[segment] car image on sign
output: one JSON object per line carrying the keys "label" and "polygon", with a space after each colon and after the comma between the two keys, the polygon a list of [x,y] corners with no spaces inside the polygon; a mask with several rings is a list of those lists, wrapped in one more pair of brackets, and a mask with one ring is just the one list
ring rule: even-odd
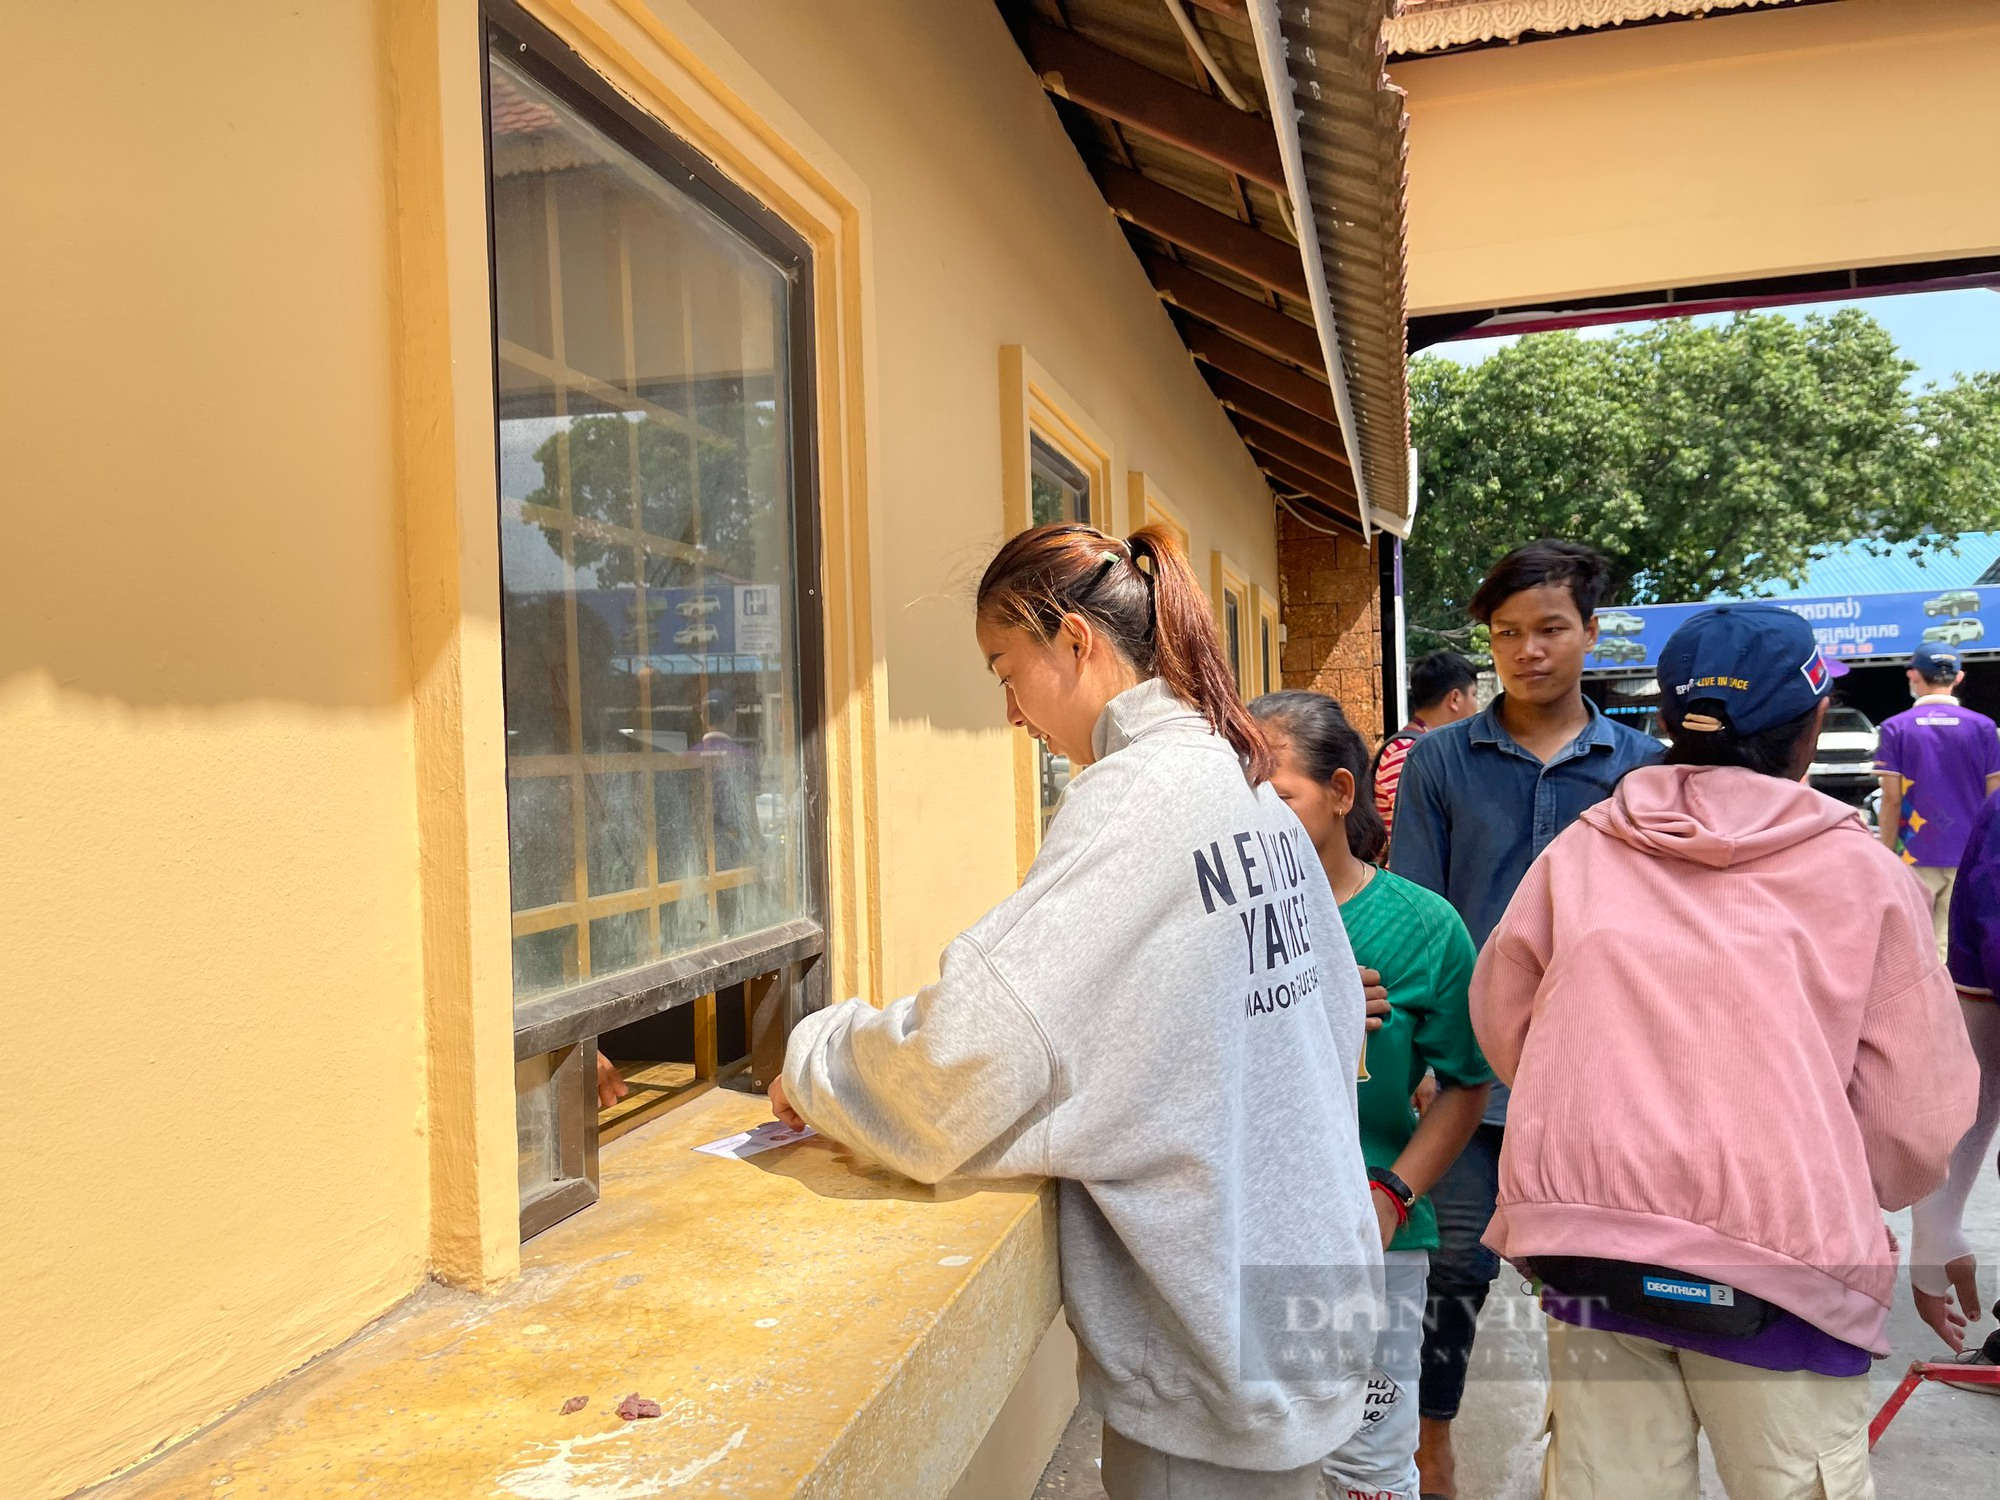
{"label": "car image on sign", "polygon": [[1946,615],[1954,617],[1978,612],[1980,608],[1980,595],[1974,589],[1948,590],[1923,602],[1923,611],[1927,616]]}
{"label": "car image on sign", "polygon": [[685,618],[694,619],[714,614],[721,608],[721,600],[714,594],[703,594],[680,602],[676,607],[679,614]]}
{"label": "car image on sign", "polygon": [[715,625],[699,624],[688,627],[677,632],[674,637],[676,644],[686,646],[714,642],[720,634]]}
{"label": "car image on sign", "polygon": [[1600,610],[1595,616],[1601,635],[1612,636],[1635,636],[1644,632],[1645,621],[1638,616],[1622,610]]}
{"label": "car image on sign", "polygon": [[1976,617],[1960,617],[1926,629],[1923,633],[1923,641],[1948,645],[1962,645],[1968,642],[1983,639],[1984,632],[1982,622]]}
{"label": "car image on sign", "polygon": [[1598,661],[1620,664],[1641,662],[1645,660],[1647,653],[1645,646],[1638,642],[1615,636],[1607,639],[1601,638],[1589,654]]}

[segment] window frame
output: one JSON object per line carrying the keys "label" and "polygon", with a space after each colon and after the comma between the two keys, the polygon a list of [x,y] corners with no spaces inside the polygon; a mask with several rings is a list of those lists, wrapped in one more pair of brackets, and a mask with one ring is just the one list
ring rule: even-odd
{"label": "window frame", "polygon": [[[1020,344],[1001,348],[1002,444],[1002,541],[1032,525],[1032,444],[1037,437],[1075,465],[1089,480],[1088,523],[1110,534],[1121,534],[1113,485],[1114,457],[1110,439],[1086,412]],[[1017,878],[1024,878],[1040,847],[1042,837],[1041,768],[1038,744],[1017,732],[1013,758],[1015,786]]]}
{"label": "window frame", "polygon": [[1140,525],[1158,524],[1166,526],[1173,532],[1184,555],[1192,559],[1191,534],[1186,520],[1148,473],[1135,469],[1128,474],[1128,514],[1133,521],[1135,530]]}
{"label": "window frame", "polygon": [[[698,149],[631,102],[560,37],[511,0],[481,0],[480,64],[492,388],[496,411],[501,404],[497,221],[492,167],[491,55],[495,50],[597,130],[775,264],[786,279],[787,447],[794,595],[790,626],[798,676],[798,749],[801,762],[805,915],[764,930],[718,942],[513,1007],[514,1060],[571,1049],[555,1071],[560,1161],[583,1174],[520,1204],[521,1236],[528,1238],[597,1198],[596,1039],[601,1033],[677,1007],[695,1004],[734,984],[748,984],[753,999],[751,1071],[760,1082],[776,1073],[791,1024],[824,1003],[828,949],[829,828],[825,739],[828,723],[822,522],[819,503],[818,400],[814,269],[811,247],[781,216],[728,177]],[[500,466],[500,423],[493,421],[495,474]],[[501,518],[496,490],[494,524]]]}
{"label": "window frame", "polygon": [[[1252,585],[1253,610],[1257,620],[1258,637],[1254,647],[1258,694],[1281,690],[1283,686],[1282,654],[1283,630],[1278,599],[1261,585]],[[1268,645],[1268,671],[1265,665]]]}
{"label": "window frame", "polygon": [[[1213,610],[1219,641],[1230,662],[1239,694],[1246,699],[1255,695],[1246,691],[1251,679],[1250,664],[1253,609],[1251,588],[1245,571],[1219,549],[1212,552]],[[1239,626],[1235,653],[1229,650],[1226,601],[1232,597],[1236,600]]]}

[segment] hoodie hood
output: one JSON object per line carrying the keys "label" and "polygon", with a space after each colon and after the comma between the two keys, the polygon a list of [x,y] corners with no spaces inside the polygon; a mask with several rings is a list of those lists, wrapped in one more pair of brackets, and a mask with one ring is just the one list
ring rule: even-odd
{"label": "hoodie hood", "polygon": [[1611,797],[1582,813],[1581,821],[1650,855],[1685,860],[1718,869],[1744,865],[1844,826],[1866,837],[1866,830],[1855,809],[1799,783],[1740,768],[1656,765],[1636,768],[1622,779]]}

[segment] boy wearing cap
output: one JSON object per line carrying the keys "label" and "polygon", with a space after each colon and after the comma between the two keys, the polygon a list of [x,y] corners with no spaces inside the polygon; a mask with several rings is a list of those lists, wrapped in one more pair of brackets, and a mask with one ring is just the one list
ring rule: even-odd
{"label": "boy wearing cap", "polygon": [[[1586,655],[1597,639],[1596,610],[1611,599],[1612,576],[1609,561],[1588,546],[1546,538],[1514,550],[1491,567],[1468,606],[1470,616],[1489,627],[1494,668],[1504,691],[1484,710],[1416,739],[1403,765],[1389,868],[1446,898],[1462,918],[1475,945],[1485,941],[1532,862],[1582,811],[1605,798],[1630,769],[1656,761],[1663,752],[1653,739],[1602,715],[1580,690]],[[1478,1318],[1500,1263],[1480,1242],[1493,1212],[1507,1114],[1506,1089],[1495,1086],[1476,1136],[1431,1191],[1440,1239],[1431,1257],[1419,1395],[1421,1491],[1449,1499],[1456,1494],[1451,1424],[1459,1411]]]}
{"label": "boy wearing cap", "polygon": [[1833,677],[1803,619],[1774,605],[1738,604],[1703,611],[1677,629],[1660,654],[1661,711],[1675,737],[1664,765],[1639,768],[1553,842],[1531,868],[1481,956],[1470,991],[1473,1026],[1494,1072],[1514,1087],[1498,1202],[1486,1243],[1543,1284],[1551,1367],[1545,1496],[1693,1500],[1699,1489],[1698,1434],[1706,1433],[1730,1500],[1816,1495],[1853,1500],[1872,1495],[1867,1446],[1870,1358],[1888,1353],[1885,1324],[1898,1261],[1881,1214],[1930,1192],[1973,1115],[1977,1078],[1950,981],[1936,955],[1924,895],[1846,806],[1805,786]]}
{"label": "boy wearing cap", "polygon": [[1882,723],[1876,765],[1881,782],[1879,829],[1883,842],[1909,865],[1928,893],[1936,945],[1941,959],[1946,949],[1951,890],[1971,825],[1986,797],[2000,787],[2000,730],[1990,718],[1961,707],[1953,693],[1963,678],[1959,653],[1927,642],[1916,649],[1907,675],[1916,706]]}

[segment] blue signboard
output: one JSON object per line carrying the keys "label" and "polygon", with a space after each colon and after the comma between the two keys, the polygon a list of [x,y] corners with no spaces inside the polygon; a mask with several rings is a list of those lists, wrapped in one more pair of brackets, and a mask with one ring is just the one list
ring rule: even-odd
{"label": "blue signboard", "polygon": [[716,582],[697,588],[652,588],[644,591],[650,651],[640,654],[635,605],[642,596],[633,588],[578,589],[579,628],[599,631],[604,644],[590,653],[619,660],[630,670],[645,668],[671,674],[757,672],[777,667],[783,652],[781,609],[778,585]]}
{"label": "blue signboard", "polygon": [[[1804,598],[1788,597],[1764,601],[1795,612],[1811,623],[1823,654],[1862,666],[1873,660],[1902,663],[1920,643],[1945,644],[1967,654],[2000,653],[2000,586],[1951,588],[1934,591]],[[1648,672],[1656,665],[1658,651],[1682,621],[1712,605],[1693,603],[1605,608],[1598,611],[1599,640],[1586,661],[1587,672],[1626,675]]]}

